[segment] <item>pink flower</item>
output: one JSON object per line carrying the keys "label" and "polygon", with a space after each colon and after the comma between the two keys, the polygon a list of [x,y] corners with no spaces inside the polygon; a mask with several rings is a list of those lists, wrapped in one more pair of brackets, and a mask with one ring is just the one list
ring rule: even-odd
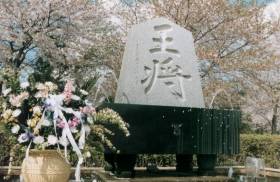
{"label": "pink flower", "polygon": [[10,102],[12,106],[19,107],[21,107],[23,101],[29,97],[29,96],[28,92],[23,92],[19,95],[15,96],[16,95],[11,95],[9,99],[9,103]]}
{"label": "pink flower", "polygon": [[75,117],[73,117],[73,119],[68,121],[69,127],[71,128],[75,128],[77,125],[78,127],[78,125],[80,122],[79,118]]}
{"label": "pink flower", "polygon": [[65,122],[61,119],[59,119],[61,118],[57,119],[57,127],[62,128],[66,127],[65,126]]}
{"label": "pink flower", "polygon": [[96,111],[94,107],[90,106],[86,106],[84,107],[80,107],[80,111],[84,114],[89,114],[87,115],[92,114],[96,113]]}

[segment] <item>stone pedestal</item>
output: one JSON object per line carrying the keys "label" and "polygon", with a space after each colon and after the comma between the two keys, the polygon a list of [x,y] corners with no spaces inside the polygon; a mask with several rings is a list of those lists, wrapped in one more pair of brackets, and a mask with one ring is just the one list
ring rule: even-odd
{"label": "stone pedestal", "polygon": [[176,171],[178,172],[182,172],[192,174],[193,172],[193,155],[191,154],[176,154]]}
{"label": "stone pedestal", "polygon": [[110,172],[116,173],[117,176],[124,177],[134,177],[135,175],[134,167],[135,167],[137,155],[135,154],[104,154],[104,157],[105,161],[109,163],[109,165],[107,169],[105,167],[105,170],[112,171]]}
{"label": "stone pedestal", "polygon": [[198,175],[203,176],[211,176],[215,175],[215,168],[217,157],[217,155],[215,154],[198,154],[197,157],[198,173]]}

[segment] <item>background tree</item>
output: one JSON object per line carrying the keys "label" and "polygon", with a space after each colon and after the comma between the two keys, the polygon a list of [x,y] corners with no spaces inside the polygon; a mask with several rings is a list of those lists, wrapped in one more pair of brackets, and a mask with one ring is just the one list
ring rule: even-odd
{"label": "background tree", "polygon": [[271,55],[261,66],[262,68],[261,70],[255,69],[246,69],[244,76],[249,84],[248,83],[249,87],[247,89],[250,93],[246,99],[248,104],[243,108],[247,108],[247,111],[252,114],[254,118],[255,124],[260,126],[260,127],[270,131],[274,134],[278,132],[277,127],[279,124],[279,116],[280,94],[280,74],[279,47],[280,43],[279,24],[279,20],[280,0],[270,4],[264,8],[264,22],[272,24],[276,27],[272,35],[267,38],[264,43],[267,47],[267,50],[270,51]]}
{"label": "background tree", "polygon": [[[58,79],[73,77],[80,80],[81,85],[88,82],[97,82],[98,78],[103,78],[112,77],[111,73],[115,74],[115,71],[119,69],[120,52],[122,51],[122,45],[120,37],[114,26],[110,23],[110,19],[101,0],[97,2],[86,0],[75,0],[71,1],[65,0],[54,0],[50,1],[36,0],[17,1],[0,0],[0,60],[2,66],[8,66],[19,71],[34,68],[36,61],[40,58],[50,63],[55,68],[54,73]],[[102,71],[96,72],[97,67],[100,71],[104,68],[106,72]],[[100,88],[101,83],[97,86]]]}
{"label": "background tree", "polygon": [[[196,1],[184,0],[153,0],[149,3],[141,1],[135,1],[139,3],[134,7],[127,6],[125,10],[121,12],[124,22],[129,22],[146,19],[153,17],[163,16],[173,21],[186,29],[191,31],[194,37],[195,46],[201,69],[201,75],[203,82],[203,88],[206,104],[213,107],[240,108],[252,118],[248,120],[254,122],[250,124],[258,127],[257,123],[262,123],[261,127],[272,129],[274,134],[276,130],[277,117],[271,117],[273,112],[274,116],[279,115],[275,108],[278,108],[279,100],[276,95],[277,85],[266,73],[270,74],[279,71],[279,60],[274,54],[275,51],[270,49],[272,42],[268,41],[277,31],[278,22],[264,21],[264,6],[254,6],[247,4],[246,6],[238,0],[235,4],[225,0],[200,0]],[[262,116],[267,115],[267,119],[260,119],[257,105],[262,106],[263,112]],[[139,13],[140,8],[149,8],[143,14]],[[270,88],[263,91],[260,87]],[[138,6],[138,11],[134,8]],[[275,74],[274,78],[278,78]],[[138,16],[141,18],[134,18]]]}

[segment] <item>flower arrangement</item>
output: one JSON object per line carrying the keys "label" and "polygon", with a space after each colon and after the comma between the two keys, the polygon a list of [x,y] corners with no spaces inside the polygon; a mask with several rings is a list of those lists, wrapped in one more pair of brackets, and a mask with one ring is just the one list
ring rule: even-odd
{"label": "flower arrangement", "polygon": [[[29,83],[20,84],[20,88],[15,91],[3,84],[2,87],[2,113],[0,118],[1,122],[6,124],[13,134],[18,135],[18,142],[22,144],[29,144],[38,149],[53,148],[61,146],[67,146],[68,144],[66,138],[61,135],[67,126],[75,139],[83,137],[84,134],[88,135],[90,131],[90,126],[93,122],[94,115],[96,114],[95,109],[91,103],[85,99],[86,91],[75,90],[75,88],[72,81],[67,81],[62,92],[59,92],[58,86],[52,82],[38,83],[29,86]],[[80,148],[83,148],[82,140],[79,141]]]}
{"label": "flower arrangement", "polygon": [[113,111],[109,109],[105,109],[97,113],[93,103],[87,100],[88,92],[82,89],[78,89],[75,85],[74,81],[70,80],[56,83],[50,81],[40,82],[36,82],[33,80],[26,82],[19,82],[19,75],[14,73],[12,69],[2,68],[0,74],[0,83],[2,87],[0,97],[1,104],[0,109],[0,124],[5,126],[10,131],[13,136],[17,137],[18,144],[27,145],[27,154],[30,147],[41,150],[48,149],[64,149],[67,156],[67,150],[72,149],[77,155],[79,159],[77,169],[79,169],[79,165],[83,163],[83,156],[90,156],[88,151],[82,151],[86,148],[86,137],[93,134],[103,143],[110,147],[113,147],[106,135],[114,135],[105,125],[108,124],[114,125],[128,136],[129,134],[126,123]]}

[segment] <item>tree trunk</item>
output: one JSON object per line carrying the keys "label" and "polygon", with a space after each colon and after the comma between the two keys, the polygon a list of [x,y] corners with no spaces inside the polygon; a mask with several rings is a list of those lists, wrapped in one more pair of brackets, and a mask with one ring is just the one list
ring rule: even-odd
{"label": "tree trunk", "polygon": [[277,118],[278,110],[278,106],[279,108],[278,103],[276,103],[273,108],[273,114],[272,121],[271,130],[271,134],[277,134],[277,122],[278,116]]}

